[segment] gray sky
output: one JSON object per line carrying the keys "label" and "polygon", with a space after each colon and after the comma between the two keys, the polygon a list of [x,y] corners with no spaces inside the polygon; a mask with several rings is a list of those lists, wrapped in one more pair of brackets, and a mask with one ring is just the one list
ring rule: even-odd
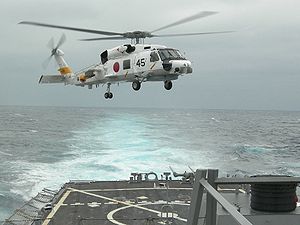
{"label": "gray sky", "polygon": [[[191,0],[187,1],[177,0],[154,0],[150,1],[132,0],[89,1],[33,0],[20,1],[14,0],[1,0],[0,25],[2,29],[0,37],[1,80],[0,85],[0,105],[36,105],[122,107],[157,107],[219,109],[257,109],[300,110],[300,0],[229,0],[225,1],[209,0]],[[145,82],[139,92],[133,91],[130,83],[112,86],[113,100],[105,100],[103,96],[106,88],[102,87],[91,90],[79,87],[58,85],[39,85],[38,80],[41,74],[57,74],[57,68],[52,61],[45,71],[40,64],[51,54],[46,45],[51,37],[58,39],[64,31],[68,40],[62,48],[65,53],[65,58],[74,71],[97,62],[99,58],[99,53],[106,49],[121,45],[125,41],[80,42],[76,39],[98,37],[91,34],[16,24],[22,20],[37,21],[46,23],[122,32],[136,30],[152,30],[203,10],[218,11],[219,14],[162,31],[157,33],[205,32],[210,31],[236,30],[236,33],[190,37],[146,39],[146,43],[161,44],[180,49],[193,64],[194,72],[175,81],[171,91],[165,91],[161,82]]]}

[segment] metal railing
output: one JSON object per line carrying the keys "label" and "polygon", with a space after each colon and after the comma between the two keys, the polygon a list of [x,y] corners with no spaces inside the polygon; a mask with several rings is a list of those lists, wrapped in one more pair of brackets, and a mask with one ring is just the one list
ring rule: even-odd
{"label": "metal railing", "polygon": [[[211,225],[216,225],[217,207],[217,201],[224,207],[229,214],[233,216],[233,217],[239,224],[244,225],[253,225],[242,214],[237,211],[235,207],[228,202],[216,189],[217,189],[216,179],[218,178],[218,170],[197,170],[195,174],[195,181],[192,194],[192,202],[191,202],[189,214],[187,222],[188,225],[197,225],[198,223],[199,215],[201,207],[203,193],[205,188],[207,192],[206,211],[206,224]],[[207,180],[205,179],[207,175]]]}
{"label": "metal railing", "polygon": [[31,225],[35,222],[40,220],[39,212],[41,211],[42,207],[44,207],[46,203],[47,203],[51,202],[54,197],[56,193],[57,192],[49,189],[44,189],[42,192],[38,193],[38,195],[34,197],[27,202],[20,208],[14,211],[13,215],[11,215],[8,219],[7,218],[3,224],[4,225]]}
{"label": "metal railing", "polygon": [[198,223],[199,215],[201,207],[203,193],[205,188],[207,192],[206,211],[206,224],[211,225],[216,225],[217,205],[217,201],[225,208],[228,213],[232,215],[237,222],[242,225],[252,225],[242,214],[237,211],[235,207],[228,202],[217,190],[217,185],[215,182],[218,176],[218,170],[197,170],[195,174],[195,181],[192,194],[192,199],[188,218],[187,223],[189,225],[197,225]]}
{"label": "metal railing", "polygon": [[187,222],[188,225],[197,225],[199,217],[204,189],[205,188],[207,192],[206,210],[206,214],[205,219],[207,225],[216,225],[217,213],[217,202],[222,205],[225,210],[229,213],[238,224],[243,225],[253,225],[247,218],[238,211],[236,207],[229,203],[217,190],[217,185],[250,184],[282,184],[280,183],[289,184],[295,184],[300,183],[300,177],[280,177],[282,176],[274,177],[251,177],[239,178],[235,177],[229,178],[218,178],[218,170],[210,169],[208,170],[197,170],[195,174],[195,180],[193,188],[192,197],[189,214]]}

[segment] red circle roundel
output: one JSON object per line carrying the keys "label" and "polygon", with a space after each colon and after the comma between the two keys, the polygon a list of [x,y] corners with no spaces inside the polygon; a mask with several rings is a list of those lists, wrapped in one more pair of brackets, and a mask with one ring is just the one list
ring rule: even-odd
{"label": "red circle roundel", "polygon": [[120,67],[119,63],[117,62],[115,62],[113,66],[114,73],[115,71],[117,73],[119,71]]}

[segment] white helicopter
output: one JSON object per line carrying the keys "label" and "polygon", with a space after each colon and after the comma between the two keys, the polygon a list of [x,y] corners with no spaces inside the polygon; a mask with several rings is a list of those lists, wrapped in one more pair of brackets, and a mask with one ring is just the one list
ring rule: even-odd
{"label": "white helicopter", "polygon": [[145,31],[135,31],[122,33],[78,28],[47,24],[35,22],[25,21],[18,23],[23,24],[47,27],[105,35],[110,37],[105,37],[85,39],[80,39],[83,41],[112,40],[131,39],[131,44],[126,44],[110,49],[103,51],[100,55],[100,62],[88,68],[83,69],[75,74],[63,58],[64,52],[59,48],[66,40],[65,35],[62,35],[56,47],[52,38],[48,45],[51,49],[51,55],[44,64],[48,64],[53,56],[58,64],[60,75],[42,75],[39,80],[39,83],[60,83],[69,84],[82,87],[86,86],[91,90],[93,85],[97,87],[101,84],[107,84],[107,89],[104,95],[105,99],[110,99],[114,96],[110,89],[111,85],[122,82],[132,82],[132,88],[137,92],[141,87],[141,83],[148,81],[163,81],[166,90],[172,89],[172,81],[178,79],[178,76],[192,73],[192,69],[191,62],[188,60],[176,49],[160,45],[144,44],[144,38],[161,37],[188,36],[197,35],[223,33],[233,32],[232,31],[210,32],[175,34],[167,34],[157,35],[152,33],[174,26],[212,15],[218,12],[204,11],[149,32]]}

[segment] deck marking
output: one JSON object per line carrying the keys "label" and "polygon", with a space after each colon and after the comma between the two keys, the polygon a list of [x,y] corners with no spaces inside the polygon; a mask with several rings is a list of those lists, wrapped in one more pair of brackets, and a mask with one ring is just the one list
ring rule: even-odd
{"label": "deck marking", "polygon": [[75,203],[71,203],[70,206],[81,206],[86,204],[77,202]]}
{"label": "deck marking", "polygon": [[[100,195],[99,195],[92,193],[87,192],[82,190],[71,188],[70,189],[70,190],[88,195],[95,197],[101,198],[106,200],[114,202],[125,205],[129,207],[132,207],[147,211],[157,214],[158,214],[162,213],[159,211],[147,208],[140,205],[136,205],[126,202],[117,200],[107,197]],[[180,220],[186,222],[187,220],[183,218],[177,217],[174,216],[174,219]],[[114,219],[109,217],[110,214],[108,214],[107,217],[111,222],[116,224]],[[124,224],[118,222],[117,224],[122,225]]]}
{"label": "deck marking", "polygon": [[[122,188],[118,189],[87,189],[83,191],[89,192],[93,192],[110,191],[122,191],[139,190],[164,190],[167,188],[156,187],[157,188],[150,187],[148,188],[126,188],[120,189]],[[192,188],[168,188],[170,190],[192,190]]]}
{"label": "deck marking", "polygon": [[48,215],[42,224],[43,225],[48,225],[48,224],[58,210],[65,200],[69,195],[71,192],[71,190],[67,190],[66,192],[59,201],[54,207],[50,213]]}
{"label": "deck marking", "polygon": [[137,208],[148,211],[155,213],[159,212],[158,211],[146,208],[138,205],[134,205],[130,203],[122,201],[117,200],[107,197],[104,196],[91,193],[81,190],[72,188],[70,188],[70,190],[88,195],[100,198],[113,202],[129,206]]}
{"label": "deck marking", "polygon": [[92,203],[88,203],[86,204],[90,207],[100,207],[101,203],[93,202]]}
{"label": "deck marking", "polygon": [[148,199],[148,197],[144,196],[138,196],[137,199],[144,200]]}
{"label": "deck marking", "polygon": [[107,219],[111,222],[117,225],[127,225],[125,224],[120,222],[114,219],[113,216],[115,213],[116,212],[122,209],[130,208],[132,206],[123,206],[125,207],[118,208],[109,212],[107,215]]}
{"label": "deck marking", "polygon": [[105,202],[104,204],[106,205],[117,204],[119,203],[113,202]]}
{"label": "deck marking", "polygon": [[[136,206],[134,205],[132,206],[124,206],[113,210],[107,214],[107,218],[113,223],[117,225],[127,225],[125,224],[120,222],[114,219],[113,216],[116,212],[132,207]],[[178,214],[174,213],[173,216],[173,218],[184,222],[187,222],[187,219],[179,217]],[[167,203],[166,201],[160,202],[162,201],[158,202],[157,202],[145,204],[140,204],[140,206],[145,205],[153,205],[158,204]],[[189,206],[189,204],[179,203],[173,202],[169,202],[172,204],[178,205]],[[156,211],[156,212],[159,217],[163,217],[162,216],[160,211]]]}

